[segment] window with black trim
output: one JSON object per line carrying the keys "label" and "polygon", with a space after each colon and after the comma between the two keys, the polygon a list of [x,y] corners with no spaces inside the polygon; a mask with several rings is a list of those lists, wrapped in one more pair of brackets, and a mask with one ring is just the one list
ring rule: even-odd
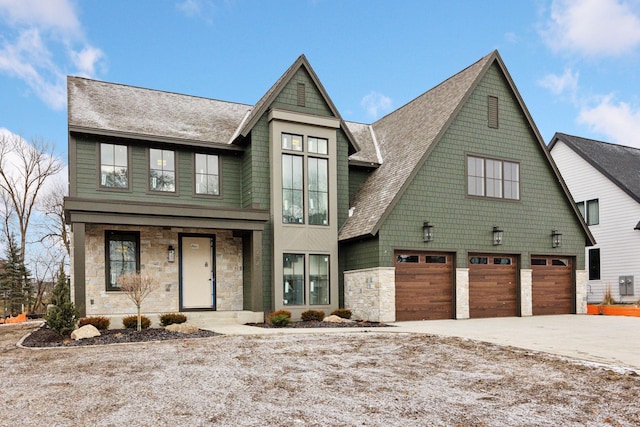
{"label": "window with black trim", "polygon": [[467,194],[473,196],[519,200],[519,163],[475,156],[467,156]]}
{"label": "window with black trim", "polygon": [[589,249],[589,257],[588,261],[589,271],[589,280],[600,280],[601,275],[600,272],[600,248],[594,249]]}
{"label": "window with black trim", "polygon": [[217,155],[195,153],[195,193],[201,195],[219,195],[219,159]]}
{"label": "window with black trim", "polygon": [[329,255],[315,255],[309,255],[309,297],[311,305],[328,305],[330,302],[330,296]]}
{"label": "window with black trim", "polygon": [[170,192],[175,192],[175,152],[170,150],[156,149],[149,149],[149,156],[150,161],[149,172],[149,187],[151,191]]}
{"label": "window with black trim", "polygon": [[323,156],[328,155],[328,139],[307,136],[306,151],[302,135],[283,133],[281,137],[281,146],[283,150],[299,153],[282,153],[282,223],[294,224],[329,225],[329,159]]}
{"label": "window with black trim", "polygon": [[128,147],[125,145],[102,143],[99,145],[100,151],[100,186],[105,188],[128,189]]}
{"label": "window with black trim", "polygon": [[591,199],[591,200],[576,202],[576,206],[588,225],[599,225],[599,199]]}
{"label": "window with black trim", "polygon": [[304,305],[305,301],[305,258],[304,254],[285,253],[283,256],[283,305]]}
{"label": "window with black trim", "polygon": [[107,291],[119,291],[120,287],[118,283],[120,276],[130,273],[138,273],[140,264],[140,257],[139,244],[140,236],[139,232],[131,231],[105,231],[105,254],[106,288]]}

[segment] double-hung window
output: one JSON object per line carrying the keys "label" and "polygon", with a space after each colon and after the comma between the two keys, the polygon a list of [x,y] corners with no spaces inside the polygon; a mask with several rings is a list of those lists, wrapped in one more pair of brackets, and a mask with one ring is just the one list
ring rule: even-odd
{"label": "double-hung window", "polygon": [[123,274],[135,273],[139,271],[140,256],[139,245],[139,233],[127,231],[106,231],[105,236],[105,251],[106,291],[116,291],[120,290],[119,279]]}
{"label": "double-hung window", "polygon": [[519,200],[520,196],[519,191],[519,163],[502,160],[471,156],[467,156],[467,195],[474,196]]}
{"label": "double-hung window", "polygon": [[149,187],[151,191],[171,192],[175,192],[175,152],[170,150],[158,149],[149,149],[149,156],[150,161],[149,172]]}
{"label": "double-hung window", "polygon": [[105,143],[100,143],[100,186],[106,188],[124,189],[128,188],[128,149],[126,145],[122,145]]}
{"label": "double-hung window", "polygon": [[201,195],[219,195],[219,169],[218,156],[215,155],[195,153],[195,193]]}
{"label": "double-hung window", "polygon": [[328,182],[329,178],[328,163],[328,140],[323,138],[307,137],[306,151],[303,143],[304,137],[300,135],[283,133],[281,139],[281,146],[283,150],[282,159],[282,223],[320,225],[328,225],[329,220],[329,193]]}

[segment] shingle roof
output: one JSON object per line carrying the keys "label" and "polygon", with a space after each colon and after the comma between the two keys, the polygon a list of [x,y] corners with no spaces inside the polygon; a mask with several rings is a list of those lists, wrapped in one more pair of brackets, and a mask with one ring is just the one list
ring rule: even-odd
{"label": "shingle roof", "polygon": [[480,60],[372,125],[378,142],[382,159],[382,165],[373,172],[356,195],[352,204],[352,214],[341,229],[339,235],[339,240],[347,240],[377,233],[379,226],[393,206],[394,202],[412,178],[426,158],[427,154],[462,104],[463,100],[475,85],[479,78],[498,55],[495,51]]}
{"label": "shingle roof", "polygon": [[77,77],[68,77],[69,113],[69,127],[91,129],[125,134],[213,143],[227,144],[252,107],[248,105],[221,101],[124,85],[98,81]]}
{"label": "shingle roof", "polygon": [[551,150],[558,140],[563,142],[575,152],[619,187],[640,204],[640,149],[625,146],[556,132],[550,145]]}
{"label": "shingle roof", "polygon": [[374,166],[380,164],[381,160],[372,125],[353,122],[345,122],[347,127],[357,142],[359,149],[360,150],[353,154],[349,158],[350,164],[357,164]]}

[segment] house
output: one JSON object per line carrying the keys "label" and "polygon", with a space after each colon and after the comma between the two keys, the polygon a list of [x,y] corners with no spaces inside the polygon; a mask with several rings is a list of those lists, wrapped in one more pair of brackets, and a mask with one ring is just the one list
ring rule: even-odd
{"label": "house", "polygon": [[580,211],[597,241],[597,245],[586,249],[586,263],[588,271],[587,298],[589,303],[601,303],[609,290],[614,300],[620,302],[637,302],[640,298],[640,262],[637,257],[640,252],[640,149],[560,133],[556,133],[549,144],[551,153]]}
{"label": "house", "polygon": [[181,311],[239,322],[260,321],[271,310],[289,309],[297,319],[305,309],[329,311],[342,306],[353,309],[355,317],[379,321],[531,315],[554,313],[582,313],[586,310],[584,246],[595,244],[497,50],[373,124],[345,122],[304,55],[299,57],[254,106],[72,77],[68,77],[70,194],[65,200],[65,216],[73,231],[72,283],[75,301],[85,315],[123,316],[135,308],[119,290],[118,277],[125,272],[153,271],[162,283],[144,304],[147,313]]}

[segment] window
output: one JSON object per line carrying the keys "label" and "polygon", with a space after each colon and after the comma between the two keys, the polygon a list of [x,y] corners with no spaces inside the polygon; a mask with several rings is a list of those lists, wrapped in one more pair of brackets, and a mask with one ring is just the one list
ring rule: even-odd
{"label": "window", "polygon": [[[303,136],[294,134],[282,133],[281,138],[281,145],[283,150],[287,150],[300,152],[300,154],[282,153],[282,194],[283,200],[282,207],[283,223],[294,224],[302,224],[306,222],[311,225],[329,225],[329,173],[328,168],[329,160],[321,155],[328,155],[328,139],[307,136],[307,152],[304,151]],[[319,156],[312,156],[308,154],[314,154]]]}
{"label": "window", "polygon": [[303,254],[283,254],[283,305],[303,305],[305,300],[304,299],[305,262]]}
{"label": "window", "polygon": [[531,260],[531,265],[537,265],[546,266],[547,264],[547,259],[533,258]]}
{"label": "window", "polygon": [[435,263],[446,264],[447,262],[446,256],[426,256],[425,261],[427,263]]}
{"label": "window", "polygon": [[282,168],[283,206],[283,210],[282,214],[284,223],[303,223],[304,208],[303,201],[303,157],[286,154],[282,155]]}
{"label": "window", "polygon": [[195,153],[195,190],[196,194],[209,195],[219,195],[219,170],[218,155],[213,155]]}
{"label": "window", "polygon": [[282,149],[296,151],[302,151],[303,149],[302,140],[302,136],[300,135],[291,134],[283,133],[282,136]]}
{"label": "window", "polygon": [[493,258],[493,264],[496,265],[511,265],[512,263],[512,258],[502,257],[500,258]]}
{"label": "window", "polygon": [[488,264],[488,258],[486,257],[471,257],[469,261],[470,261],[470,264]]}
{"label": "window", "polygon": [[488,96],[488,127],[493,128],[498,128],[498,98],[494,96]]}
{"label": "window", "polygon": [[589,249],[589,258],[588,262],[589,268],[589,280],[600,280],[600,249]]}
{"label": "window", "polygon": [[154,191],[173,192],[175,191],[175,163],[174,159],[175,153],[169,150],[155,149],[149,149],[150,167],[150,183],[149,181],[150,190]]}
{"label": "window", "polygon": [[316,225],[328,225],[328,160],[323,158],[309,158],[308,162],[309,214],[309,224]]}
{"label": "window", "polygon": [[467,194],[473,196],[479,196],[517,200],[519,199],[519,164],[517,163],[493,159],[489,159],[472,156],[467,156]]}
{"label": "window", "polygon": [[100,187],[128,189],[128,147],[123,145],[100,143],[100,170],[101,176]]}
{"label": "window", "polygon": [[399,263],[418,263],[419,261],[419,256],[417,255],[398,255],[397,258],[396,262]]}
{"label": "window", "polygon": [[329,304],[329,255],[309,255],[310,273],[309,281],[310,299],[310,305],[325,305]]}
{"label": "window", "polygon": [[599,199],[593,199],[586,201],[576,202],[576,206],[588,225],[595,225],[599,224]]}
{"label": "window", "polygon": [[139,232],[113,231],[106,231],[105,236],[105,244],[106,288],[107,291],[116,291],[120,289],[118,282],[119,277],[124,274],[131,273],[135,273],[139,271],[139,261],[140,257],[139,250]]}

